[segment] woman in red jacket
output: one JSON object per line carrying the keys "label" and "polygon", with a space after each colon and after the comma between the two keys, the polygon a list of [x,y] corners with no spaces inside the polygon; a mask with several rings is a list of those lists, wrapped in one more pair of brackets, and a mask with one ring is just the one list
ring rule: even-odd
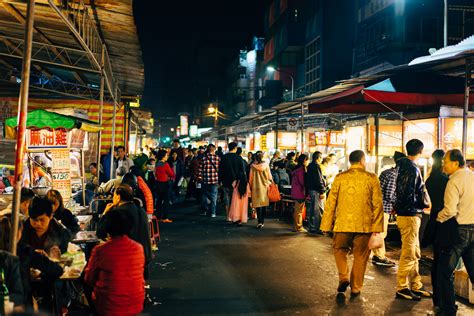
{"label": "woman in red jacket", "polygon": [[159,150],[156,157],[157,162],[155,167],[156,185],[156,191],[157,201],[156,205],[157,217],[164,223],[168,223],[172,222],[168,217],[169,195],[169,181],[174,181],[175,175],[169,164],[167,163],[168,155],[167,150]]}
{"label": "woman in red jacket", "polygon": [[99,315],[105,315],[109,316],[118,315],[122,316],[139,314],[143,309],[145,293],[144,269],[145,259],[143,247],[138,243],[130,239],[127,234],[130,230],[130,223],[125,213],[115,210],[111,210],[108,214],[108,221],[106,227],[106,231],[110,235],[111,239],[105,243],[97,246],[93,250],[87,267],[85,273],[85,282],[93,288],[93,293],[92,295],[94,308]]}

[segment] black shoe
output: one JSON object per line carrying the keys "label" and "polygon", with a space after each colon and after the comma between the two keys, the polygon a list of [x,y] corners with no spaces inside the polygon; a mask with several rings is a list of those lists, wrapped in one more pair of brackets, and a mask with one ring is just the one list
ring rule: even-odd
{"label": "black shoe", "polygon": [[351,299],[355,299],[359,297],[361,293],[362,292],[351,292]]}
{"label": "black shoe", "polygon": [[419,301],[421,300],[421,297],[413,293],[410,289],[406,288],[396,292],[396,297],[402,299],[408,300]]}
{"label": "black shoe", "polygon": [[418,290],[412,290],[412,294],[413,293],[418,296],[422,298],[432,298],[433,296],[433,294],[431,292],[427,291],[423,288],[422,288]]}
{"label": "black shoe", "polygon": [[264,224],[260,223],[258,224],[257,224],[256,228],[259,229],[263,228],[264,226]]}
{"label": "black shoe", "polygon": [[338,293],[342,293],[345,292],[350,284],[350,282],[348,281],[344,281],[340,282],[338,287],[337,290]]}
{"label": "black shoe", "polygon": [[372,263],[379,266],[383,266],[392,267],[396,265],[395,263],[391,261],[387,258],[383,258],[383,259],[376,256],[373,256],[372,259]]}

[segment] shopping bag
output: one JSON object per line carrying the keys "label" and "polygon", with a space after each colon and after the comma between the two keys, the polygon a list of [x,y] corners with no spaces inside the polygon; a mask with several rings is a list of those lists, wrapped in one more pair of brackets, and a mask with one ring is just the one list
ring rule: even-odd
{"label": "shopping bag", "polygon": [[373,232],[369,240],[368,247],[370,250],[375,249],[381,248],[383,246],[384,240],[381,233],[377,233]]}
{"label": "shopping bag", "polygon": [[278,202],[281,200],[281,196],[277,185],[275,183],[271,183],[269,187],[268,188],[267,194],[270,202],[273,203]]}

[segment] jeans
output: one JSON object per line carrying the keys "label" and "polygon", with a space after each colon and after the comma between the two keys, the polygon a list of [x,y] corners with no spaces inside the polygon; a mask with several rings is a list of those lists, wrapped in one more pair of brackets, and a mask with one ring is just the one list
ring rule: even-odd
{"label": "jeans", "polygon": [[474,282],[474,225],[459,225],[459,235],[462,242],[449,248],[440,249],[439,254],[438,270],[437,271],[438,294],[439,306],[446,315],[456,315],[454,283],[454,272],[460,258],[462,258],[471,282]]}
{"label": "jeans", "polygon": [[211,203],[211,208],[210,210],[212,215],[216,215],[216,208],[218,192],[218,185],[216,184],[204,184],[203,182],[202,187],[202,196],[201,203],[202,211],[208,213],[209,210],[208,207],[209,206],[207,200],[209,199]]}
{"label": "jeans", "polygon": [[313,230],[319,233],[321,221],[321,212],[323,208],[324,202],[325,201],[320,199],[320,193],[316,191],[312,190],[309,191],[310,199],[309,207],[307,210],[307,219],[308,217],[309,230]]}

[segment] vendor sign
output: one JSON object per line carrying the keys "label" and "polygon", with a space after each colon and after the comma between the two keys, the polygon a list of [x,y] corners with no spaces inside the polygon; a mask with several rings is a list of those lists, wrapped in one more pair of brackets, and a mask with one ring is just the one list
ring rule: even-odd
{"label": "vendor sign", "polygon": [[[445,150],[445,151],[457,148],[458,149],[462,149],[462,142],[463,120],[462,118],[444,118],[441,122],[441,148]],[[474,125],[473,119],[468,119],[467,146],[466,159],[474,159]]]}
{"label": "vendor sign", "polygon": [[331,146],[344,146],[346,142],[345,135],[343,131],[331,131],[329,132],[329,136],[328,145]]}
{"label": "vendor sign", "polygon": [[423,153],[422,156],[426,157],[430,157],[434,150],[438,148],[438,121],[437,117],[432,119],[425,119],[406,121],[403,122],[404,130],[404,146],[410,139],[418,139],[422,141],[424,145]]}
{"label": "vendor sign", "polygon": [[51,149],[52,165],[52,185],[54,189],[60,192],[62,197],[63,197],[64,203],[68,202],[71,196],[71,177],[70,179],[71,169],[70,154],[69,149]]}
{"label": "vendor sign", "polygon": [[58,129],[27,129],[27,145],[29,149],[38,148],[67,148],[68,142],[67,137],[67,133],[66,129]]}
{"label": "vendor sign", "polygon": [[[402,124],[398,125],[380,125],[379,128],[379,152],[378,150],[380,156],[392,156],[395,151],[399,151],[402,152]],[[370,152],[375,154],[375,126],[371,125],[370,128]]]}

